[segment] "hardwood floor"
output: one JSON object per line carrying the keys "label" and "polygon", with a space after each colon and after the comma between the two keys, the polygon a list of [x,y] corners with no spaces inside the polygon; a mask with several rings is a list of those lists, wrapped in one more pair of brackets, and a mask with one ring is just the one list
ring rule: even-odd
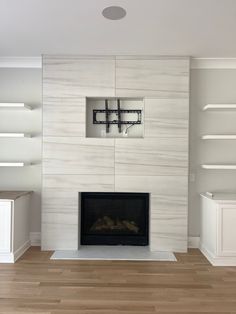
{"label": "hardwood floor", "polygon": [[200,313],[214,313],[229,314],[236,313],[236,267],[212,267],[198,250],[189,250],[189,254],[176,254],[178,262],[152,262],[108,261],[53,261],[49,259],[53,252],[41,252],[39,248],[34,248],[29,249],[16,264],[0,264],[0,313],[53,314],[140,314],[150,314],[157,313],[161,314]]}

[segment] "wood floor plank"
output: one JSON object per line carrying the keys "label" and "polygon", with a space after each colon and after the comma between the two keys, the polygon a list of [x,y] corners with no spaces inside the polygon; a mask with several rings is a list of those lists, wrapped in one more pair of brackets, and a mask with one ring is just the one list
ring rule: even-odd
{"label": "wood floor plank", "polygon": [[0,264],[0,314],[113,314],[185,314],[189,313],[200,314],[236,314],[236,267],[212,267],[199,250],[192,249],[186,254],[176,254],[178,262],[102,261],[60,261],[50,260],[51,252],[42,252],[38,247],[31,247],[16,264]]}

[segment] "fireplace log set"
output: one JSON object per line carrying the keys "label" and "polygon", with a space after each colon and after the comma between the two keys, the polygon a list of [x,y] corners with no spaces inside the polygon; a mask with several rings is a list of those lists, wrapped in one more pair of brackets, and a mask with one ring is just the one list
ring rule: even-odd
{"label": "fireplace log set", "polygon": [[118,218],[115,220],[107,216],[105,216],[101,218],[98,218],[92,226],[90,230],[91,231],[101,231],[118,230],[123,231],[125,230],[130,231],[137,234],[139,232],[139,228],[135,222],[133,221],[125,220],[121,220]]}

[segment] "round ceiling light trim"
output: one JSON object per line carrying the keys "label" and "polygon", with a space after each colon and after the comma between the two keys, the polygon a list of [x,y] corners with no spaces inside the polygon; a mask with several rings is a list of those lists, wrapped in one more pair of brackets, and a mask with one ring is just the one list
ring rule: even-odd
{"label": "round ceiling light trim", "polygon": [[102,12],[102,15],[106,18],[112,20],[119,20],[125,17],[126,15],[126,10],[124,8],[117,6],[108,6],[110,7],[106,7]]}

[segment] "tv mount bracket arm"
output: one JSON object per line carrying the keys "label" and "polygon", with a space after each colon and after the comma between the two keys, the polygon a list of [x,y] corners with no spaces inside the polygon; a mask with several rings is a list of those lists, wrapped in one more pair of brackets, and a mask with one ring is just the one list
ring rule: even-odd
{"label": "tv mount bracket arm", "polygon": [[[117,99],[117,109],[109,109],[108,104],[108,99],[106,99],[105,102],[105,109],[94,109],[93,112],[93,124],[105,124],[106,126],[106,133],[109,133],[110,127],[110,125],[115,124],[118,126],[119,133],[123,132],[122,131],[121,126],[124,125],[130,125],[141,124],[142,122],[142,110],[136,109],[121,109],[120,106],[120,99]],[[136,113],[137,115],[137,119],[135,120],[122,120],[121,116],[122,116],[123,113]],[[97,114],[99,113],[104,113],[105,115],[105,120],[97,120]],[[110,116],[112,114],[116,114],[118,119],[114,120],[110,120]]]}

